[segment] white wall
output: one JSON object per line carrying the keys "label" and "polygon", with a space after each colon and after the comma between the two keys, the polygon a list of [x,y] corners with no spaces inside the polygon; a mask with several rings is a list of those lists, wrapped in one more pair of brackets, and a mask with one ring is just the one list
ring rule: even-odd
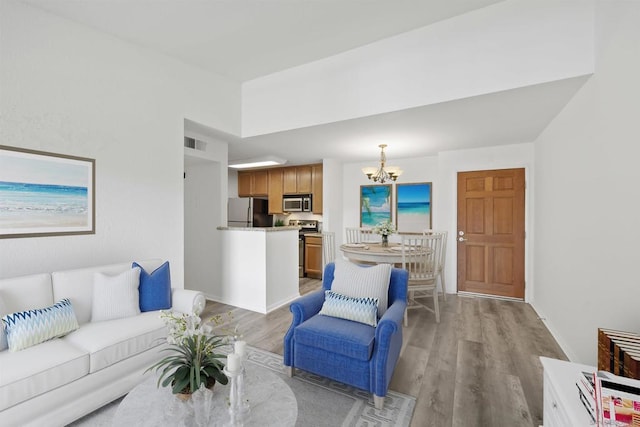
{"label": "white wall", "polygon": [[247,82],[242,85],[242,136],[246,137],[378,114],[458,99],[588,74],[593,71],[593,0],[558,1],[550,0],[509,0],[330,57]]}
{"label": "white wall", "polygon": [[185,148],[184,211],[184,244],[185,288],[198,290],[210,295],[222,280],[221,273],[222,242],[220,232],[215,228],[227,222],[227,172],[228,144],[206,135],[199,134],[185,129],[185,134],[204,144],[204,152]]}
{"label": "white wall", "polygon": [[536,178],[535,201],[536,234],[535,257],[535,308],[546,320],[547,324],[572,360],[595,365],[597,358],[597,327],[604,327],[639,332],[640,328],[638,261],[640,230],[637,226],[640,204],[638,197],[640,146],[640,129],[637,124],[640,104],[640,3],[625,1],[598,1],[596,18],[596,72],[535,143]]}
{"label": "white wall", "polygon": [[188,118],[229,133],[239,133],[239,87],[224,79],[39,10],[13,0],[1,0],[0,5],[0,138],[2,144],[96,159],[96,235],[9,239],[0,240],[0,278],[134,259],[165,258],[171,262],[172,279],[175,286],[182,286],[184,273],[183,250],[183,143],[184,119]]}

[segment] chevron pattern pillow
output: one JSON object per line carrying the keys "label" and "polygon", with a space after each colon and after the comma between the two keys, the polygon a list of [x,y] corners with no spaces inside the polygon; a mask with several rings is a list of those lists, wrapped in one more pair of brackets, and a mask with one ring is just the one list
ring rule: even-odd
{"label": "chevron pattern pillow", "polygon": [[365,298],[350,297],[328,290],[325,293],[325,300],[319,314],[340,318],[366,324],[375,327],[377,326],[378,298]]}
{"label": "chevron pattern pillow", "polygon": [[63,336],[73,331],[79,327],[72,305],[69,299],[63,299],[52,306],[40,309],[23,311],[6,315],[1,319],[6,331],[9,350],[13,352],[18,351],[54,338]]}

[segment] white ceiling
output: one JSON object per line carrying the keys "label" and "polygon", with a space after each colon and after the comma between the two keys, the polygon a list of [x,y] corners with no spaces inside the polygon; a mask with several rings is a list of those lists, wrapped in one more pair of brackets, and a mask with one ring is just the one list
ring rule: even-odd
{"label": "white ceiling", "polygon": [[[329,56],[492,4],[501,0],[33,0],[22,1],[53,13],[241,82]],[[243,139],[209,129],[200,129],[229,141],[229,160],[238,160],[270,154],[285,158],[292,164],[316,162],[323,158],[334,158],[349,161],[368,161],[379,157],[378,143],[388,143],[387,154],[388,159],[432,155],[443,150],[470,148],[533,141],[585,81],[587,77],[572,79],[375,116]]]}

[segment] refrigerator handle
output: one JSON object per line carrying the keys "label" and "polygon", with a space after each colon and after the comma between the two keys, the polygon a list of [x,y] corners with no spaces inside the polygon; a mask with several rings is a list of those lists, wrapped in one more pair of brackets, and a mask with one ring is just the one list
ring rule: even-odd
{"label": "refrigerator handle", "polygon": [[247,217],[247,222],[248,226],[251,226],[252,224],[252,218],[251,214],[252,208],[252,200],[250,197],[247,209],[247,214],[246,219]]}

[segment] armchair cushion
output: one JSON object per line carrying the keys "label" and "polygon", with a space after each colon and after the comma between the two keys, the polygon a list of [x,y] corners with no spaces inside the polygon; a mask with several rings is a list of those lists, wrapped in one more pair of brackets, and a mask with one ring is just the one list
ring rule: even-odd
{"label": "armchair cushion", "polygon": [[374,327],[365,324],[328,316],[313,316],[294,329],[294,341],[298,344],[325,350],[331,353],[336,353],[362,361],[366,361],[370,360],[373,351],[376,331]]}
{"label": "armchair cushion", "polygon": [[325,301],[319,314],[329,316],[336,317],[366,324],[372,326],[377,326],[377,316],[378,298],[356,298],[350,297],[328,290],[325,293]]}
{"label": "armchair cushion", "polygon": [[331,285],[331,290],[350,297],[359,298],[378,298],[378,318],[383,316],[388,307],[388,293],[392,264],[381,264],[373,266],[361,266],[344,260],[336,259],[333,281]]}

